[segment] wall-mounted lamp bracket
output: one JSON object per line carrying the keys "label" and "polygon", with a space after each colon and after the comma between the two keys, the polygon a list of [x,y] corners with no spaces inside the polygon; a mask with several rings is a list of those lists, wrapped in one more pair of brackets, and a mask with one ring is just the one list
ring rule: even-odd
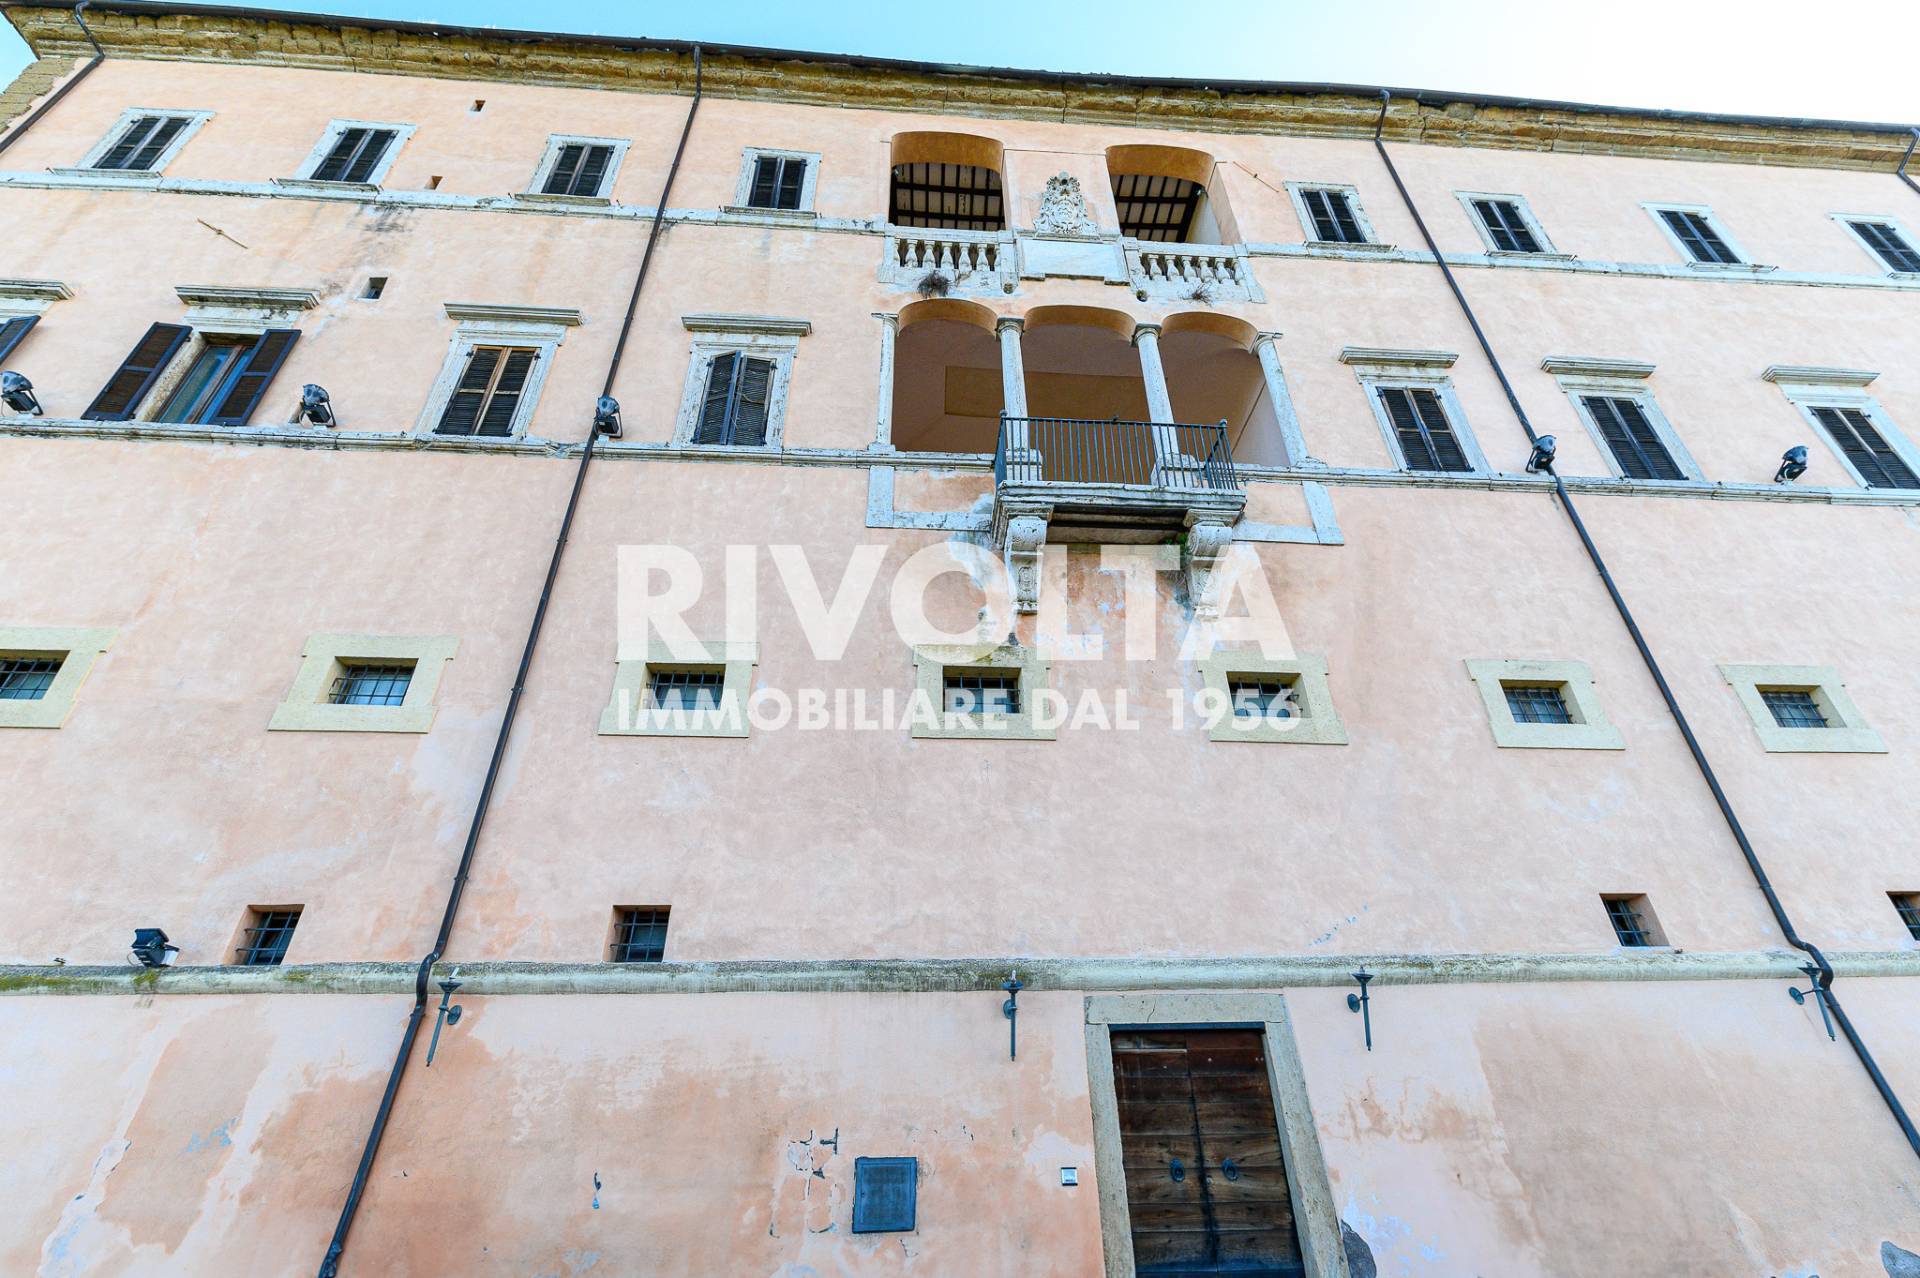
{"label": "wall-mounted lamp bracket", "polygon": [[1003,1014],[1009,1022],[1009,1060],[1017,1059],[1017,996],[1019,991],[1025,987],[1019,980],[1016,971],[1010,974],[1010,978],[999,986],[1009,994],[1002,1007]]}
{"label": "wall-mounted lamp bracket", "polygon": [[1351,975],[1359,983],[1360,989],[1358,994],[1350,994],[1346,997],[1349,1010],[1362,1015],[1366,1049],[1369,1053],[1372,1049],[1368,984],[1375,976],[1363,968]]}
{"label": "wall-mounted lamp bracket", "polygon": [[448,1006],[452,995],[463,984],[457,979],[459,970],[457,966],[449,976],[438,983],[444,995],[437,1011],[435,1028],[431,1040],[425,1064],[429,1068],[433,1062],[443,1025],[457,1025],[464,1009],[458,1005]]}
{"label": "wall-mounted lamp bracket", "polygon": [[1810,978],[1811,988],[1804,991],[1798,988],[1790,988],[1788,994],[1798,1004],[1803,1005],[1809,996],[1813,997],[1821,1013],[1824,1025],[1830,1040],[1836,1040],[1834,1027],[1827,1006],[1827,993],[1818,978],[1818,969],[1809,963],[1801,967],[1801,971]]}

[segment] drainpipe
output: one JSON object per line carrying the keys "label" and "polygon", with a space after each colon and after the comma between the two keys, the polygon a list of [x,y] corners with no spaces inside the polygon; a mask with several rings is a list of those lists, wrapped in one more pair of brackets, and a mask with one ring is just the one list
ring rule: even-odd
{"label": "drainpipe", "polygon": [[[1559,505],[1568,517],[1659,692],[1771,912],[1775,922],[1788,944],[1808,955],[1817,971],[1815,982],[1853,1050],[1916,1155],[1920,1157],[1920,1134],[1833,992],[1834,971],[1817,946],[1801,938],[1781,902],[1740,821],[1651,650],[1549,456],[1539,466],[1552,476]],[[1372,141],[1492,369],[1517,420],[1532,446],[1539,438],[1461,288],[1431,234],[1382,141],[1384,121],[1392,99],[1390,90],[1380,89],[1382,104]]]}
{"label": "drainpipe", "polygon": [[[337,1225],[318,1273],[318,1278],[334,1278],[392,1112],[397,1092],[412,1055],[428,1004],[428,984],[433,966],[446,952],[517,714],[587,474],[602,427],[598,417],[586,440],[481,790],[432,950],[420,960],[416,974],[415,998],[391,1071]],[[603,387],[602,398],[610,394],[626,346],[644,282],[663,227],[665,212],[702,95],[702,63],[700,46],[693,47],[695,75],[694,92],[674,156],[664,182],[648,238]]]}
{"label": "drainpipe", "polygon": [[57,87],[47,99],[3,136],[0,136],[0,152],[4,151],[23,135],[44,115],[58,103],[106,58],[104,51],[84,21],[83,12],[91,0],[81,0],[74,8],[73,16],[94,51],[94,56],[64,83]]}
{"label": "drainpipe", "polygon": [[1907,172],[1908,165],[1914,154],[1916,141],[1920,141],[1920,128],[1911,128],[1908,143],[1895,175],[1917,194],[1920,194],[1920,186]]}

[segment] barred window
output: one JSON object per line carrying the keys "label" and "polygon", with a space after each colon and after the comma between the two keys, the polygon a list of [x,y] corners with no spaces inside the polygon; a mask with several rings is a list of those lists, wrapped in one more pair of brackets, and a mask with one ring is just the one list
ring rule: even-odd
{"label": "barred window", "polygon": [[1603,897],[1608,916],[1620,945],[1633,948],[1648,947],[1658,944],[1643,909],[1645,897],[1628,895]]}
{"label": "barred window", "polygon": [[725,677],[724,666],[714,666],[671,670],[649,671],[649,695],[653,707],[672,710],[714,710],[718,708]]}
{"label": "barred window", "polygon": [[1777,725],[1787,728],[1825,728],[1831,726],[1810,691],[1801,689],[1760,689],[1760,695]]}
{"label": "barred window", "polygon": [[659,962],[663,960],[670,907],[623,907],[616,911],[615,925],[610,950],[610,961],[620,963]]}
{"label": "barred window", "polygon": [[970,165],[933,162],[913,162],[893,165],[891,181],[890,222],[900,227],[989,231],[1000,231],[1005,228],[1004,205],[1000,174],[993,169]]}
{"label": "barred window", "polygon": [[1227,681],[1229,694],[1235,718],[1295,718],[1301,713],[1293,698],[1292,681],[1278,676],[1230,676]]}
{"label": "barred window", "polygon": [[286,909],[256,909],[250,912],[251,924],[242,930],[242,942],[236,952],[236,964],[244,966],[270,966],[282,963],[302,912],[300,906]]}
{"label": "barred window", "polygon": [[0,700],[30,701],[44,699],[63,663],[63,658],[0,658]]}
{"label": "barred window", "polygon": [[1021,712],[1020,680],[1018,672],[993,669],[948,669],[943,676],[944,708],[948,714],[991,714],[1016,715]]}
{"label": "barred window", "polygon": [[1507,704],[1515,722],[1525,724],[1571,724],[1573,720],[1561,687],[1549,684],[1505,684],[1503,688]]}
{"label": "barred window", "polygon": [[334,681],[328,699],[331,705],[398,706],[403,704],[410,685],[414,667],[410,665],[343,664],[341,673]]}

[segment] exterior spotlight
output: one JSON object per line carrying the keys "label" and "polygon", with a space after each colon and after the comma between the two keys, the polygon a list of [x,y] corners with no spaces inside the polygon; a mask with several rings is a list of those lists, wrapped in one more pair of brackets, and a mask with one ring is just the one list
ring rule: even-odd
{"label": "exterior spotlight", "polygon": [[602,396],[597,401],[594,419],[594,428],[596,432],[616,439],[622,437],[622,426],[620,418],[620,406],[617,400],[610,396]]}
{"label": "exterior spotlight", "polygon": [[1785,451],[1773,482],[1780,484],[1790,483],[1801,477],[1807,471],[1809,458],[1807,446],[1797,445]]}
{"label": "exterior spotlight", "polygon": [[43,411],[33,392],[32,382],[23,375],[12,371],[0,372],[0,395],[7,407],[18,413],[42,415]]}
{"label": "exterior spotlight", "polygon": [[1557,442],[1555,437],[1551,435],[1538,436],[1534,442],[1532,451],[1524,469],[1529,473],[1536,473],[1543,470],[1551,473],[1557,449]]}
{"label": "exterior spotlight", "polygon": [[178,947],[169,943],[167,935],[163,929],[142,927],[136,929],[130,957],[145,968],[155,969],[174,965],[178,952]]}
{"label": "exterior spotlight", "polygon": [[296,420],[307,419],[320,426],[336,426],[337,421],[328,392],[318,384],[305,384],[302,389],[301,400]]}

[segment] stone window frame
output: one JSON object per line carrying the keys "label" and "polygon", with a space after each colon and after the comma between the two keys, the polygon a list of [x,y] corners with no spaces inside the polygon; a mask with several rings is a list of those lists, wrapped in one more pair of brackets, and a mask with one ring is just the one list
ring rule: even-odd
{"label": "stone window frame", "polygon": [[109,649],[119,633],[115,628],[83,627],[0,627],[0,657],[15,659],[60,659],[61,665],[44,695],[36,700],[0,700],[0,728],[61,728],[72,712],[80,689],[97,658]]}
{"label": "stone window frame", "polygon": [[[47,170],[52,173],[108,181],[157,179],[189,141],[216,113],[211,110],[133,107],[126,109],[104,135],[73,167],[52,166]],[[108,153],[134,120],[143,116],[184,117],[187,122],[164,148],[152,168],[137,170],[128,169],[98,170],[93,167]]]}
{"label": "stone window frame", "polygon": [[[700,651],[695,657],[661,639],[653,639],[643,648],[621,647],[609,700],[600,717],[596,734],[604,736],[715,738],[746,738],[749,734],[748,700],[760,651],[756,641],[700,640]],[[695,666],[720,666],[724,670],[718,710],[692,711],[654,707],[648,704],[650,677],[655,669],[685,668]]]}
{"label": "stone window frame", "polygon": [[1157,1026],[1261,1031],[1280,1144],[1305,1271],[1309,1278],[1348,1278],[1342,1232],[1285,995],[1281,993],[1148,992],[1085,995],[1084,1032],[1099,1214],[1105,1278],[1134,1278],[1135,1270],[1110,1036],[1115,1029],[1149,1029]]}
{"label": "stone window frame", "polygon": [[[1303,241],[1307,245],[1338,249],[1385,252],[1392,250],[1393,246],[1382,242],[1367,215],[1356,186],[1342,183],[1297,180],[1284,183],[1302,229]],[[1359,244],[1318,239],[1313,217],[1304,200],[1303,191],[1318,190],[1339,192],[1346,196],[1356,224],[1366,238]]]}
{"label": "stone window frame", "polygon": [[[1744,270],[1767,269],[1759,266],[1743,245],[1735,239],[1710,205],[1660,201],[1642,201],[1641,205],[1677,254],[1683,266],[1703,270]],[[1739,260],[1733,263],[1714,263],[1698,261],[1661,215],[1663,211],[1685,212],[1702,216],[1714,232]]]}
{"label": "stone window frame", "polygon": [[1910,246],[1920,252],[1920,240],[1900,218],[1886,214],[1851,213],[1831,212],[1828,216],[1840,225],[1851,241],[1855,243],[1881,273],[1890,278],[1901,279],[1920,279],[1920,273],[1897,270],[1888,265],[1871,244],[1854,230],[1852,222],[1873,222],[1889,226]]}
{"label": "stone window frame", "polygon": [[[457,636],[407,636],[324,633],[309,635],[303,646],[301,664],[283,702],[275,710],[267,727],[272,731],[405,733],[422,734],[429,732],[437,709],[435,701],[446,663],[455,657],[460,642]],[[402,705],[394,706],[330,704],[326,699],[334,681],[348,662],[382,663],[412,660],[413,669]]]}
{"label": "stone window frame", "polygon": [[[519,199],[568,205],[612,206],[611,196],[624,158],[631,144],[631,139],[563,134],[550,134],[545,150],[525,189],[516,195]],[[557,163],[563,148],[569,145],[612,147],[612,154],[602,180],[601,193],[593,196],[547,193],[542,189]]]}
{"label": "stone window frame", "polygon": [[[318,306],[319,289],[257,288],[189,284],[175,286],[175,292],[187,309],[177,322],[192,332],[157,375],[133,411],[130,422],[154,422],[166,407],[180,385],[211,344],[210,338],[259,338],[271,329],[299,329],[301,314]],[[243,428],[222,427],[223,430],[280,429],[268,414]],[[296,391],[293,412],[284,420],[289,423],[297,419],[298,395]],[[260,410],[266,407],[264,391]]]}
{"label": "stone window frame", "polygon": [[[1464,664],[1481,697],[1497,748],[1543,749],[1625,750],[1624,738],[1608,718],[1596,692],[1591,667],[1584,661],[1544,659],[1488,659],[1467,659]],[[1515,720],[1505,694],[1507,684],[1556,686],[1573,722],[1566,724],[1519,723]]]}
{"label": "stone window frame", "polygon": [[1349,743],[1345,728],[1331,698],[1327,658],[1316,654],[1297,654],[1283,658],[1268,658],[1255,651],[1219,651],[1197,663],[1205,689],[1216,692],[1231,706],[1230,679],[1237,675],[1289,675],[1290,700],[1299,708],[1296,718],[1278,721],[1238,718],[1229,711],[1209,726],[1209,741],[1345,745]]}
{"label": "stone window frame", "polygon": [[[401,151],[418,127],[412,124],[336,118],[329,121],[316,144],[297,169],[295,177],[275,179],[276,183],[306,185],[323,189],[350,189],[377,190]],[[395,138],[364,182],[322,181],[311,176],[328,156],[343,133],[354,128],[395,131]]]}
{"label": "stone window frame", "polygon": [[1647,382],[1656,367],[1652,363],[1550,355],[1541,361],[1541,369],[1553,376],[1594,443],[1597,452],[1616,480],[1627,478],[1598,424],[1582,402],[1584,395],[1631,399],[1636,403],[1685,477],[1681,480],[1632,480],[1638,483],[1705,483],[1706,477],[1658,403]]}
{"label": "stone window frame", "polygon": [[[937,726],[926,723],[923,716],[911,715],[911,736],[916,739],[1048,741],[1056,739],[1056,729],[1034,724],[1035,693],[1050,686],[1051,664],[1034,649],[1007,644],[982,654],[978,645],[925,645],[914,648],[915,698],[928,697],[940,722]],[[956,669],[1017,670],[1022,710],[1015,715],[949,715],[944,708],[946,671]]]}
{"label": "stone window frame", "polygon": [[[1571,260],[1576,256],[1557,249],[1524,195],[1512,193],[1455,190],[1454,194],[1461,204],[1469,221],[1478,233],[1489,256],[1510,259],[1538,259],[1547,258]],[[1514,204],[1522,221],[1542,247],[1534,252],[1500,249],[1473,204],[1477,200],[1499,201]]]}
{"label": "stone window frame", "polygon": [[[1459,356],[1453,352],[1350,347],[1341,350],[1339,359],[1354,369],[1395,469],[1404,473],[1441,478],[1468,474],[1486,477],[1495,473],[1481,449],[1448,372]],[[1472,469],[1467,472],[1436,472],[1414,471],[1409,467],[1390,416],[1378,392],[1383,389],[1426,389],[1435,392]]]}
{"label": "stone window frame", "polygon": [[[778,148],[748,146],[743,149],[742,163],[732,202],[723,208],[726,213],[779,217],[812,218],[817,216],[815,205],[818,180],[823,157],[822,153]],[[800,159],[805,163],[799,208],[793,210],[752,207],[749,203],[757,161],[763,158]]]}
{"label": "stone window frame", "polygon": [[[446,315],[457,323],[448,350],[412,432],[420,438],[455,439],[470,443],[502,442],[527,436],[543,387],[568,329],[584,322],[580,312],[574,309],[444,302]],[[532,346],[537,352],[506,436],[439,436],[434,432],[476,346]]]}
{"label": "stone window frame", "polygon": [[[1861,412],[1894,452],[1916,475],[1920,475],[1920,451],[1891,418],[1878,400],[1866,388],[1879,377],[1877,371],[1822,367],[1774,365],[1762,372],[1763,380],[1773,383],[1800,415],[1806,425],[1842,467],[1842,471],[1862,491],[1871,487],[1814,413],[1817,408],[1851,409]],[[1910,492],[1914,490],[1877,489],[1881,492]]]}
{"label": "stone window frame", "polygon": [[[1736,694],[1751,721],[1763,749],[1769,753],[1888,753],[1880,734],[1866,722],[1835,666],[1723,663],[1717,667]],[[1760,695],[1763,689],[1803,690],[1811,694],[1830,726],[1824,729],[1781,727]]]}
{"label": "stone window frame", "polygon": [[[800,339],[811,332],[810,320],[741,314],[702,313],[682,316],[683,326],[693,335],[682,397],[677,411],[672,443],[677,446],[707,448],[725,452],[778,452],[783,446],[791,379]],[[693,444],[711,364],[720,354],[736,353],[774,361],[775,369],[768,397],[766,438],[761,445]]]}

